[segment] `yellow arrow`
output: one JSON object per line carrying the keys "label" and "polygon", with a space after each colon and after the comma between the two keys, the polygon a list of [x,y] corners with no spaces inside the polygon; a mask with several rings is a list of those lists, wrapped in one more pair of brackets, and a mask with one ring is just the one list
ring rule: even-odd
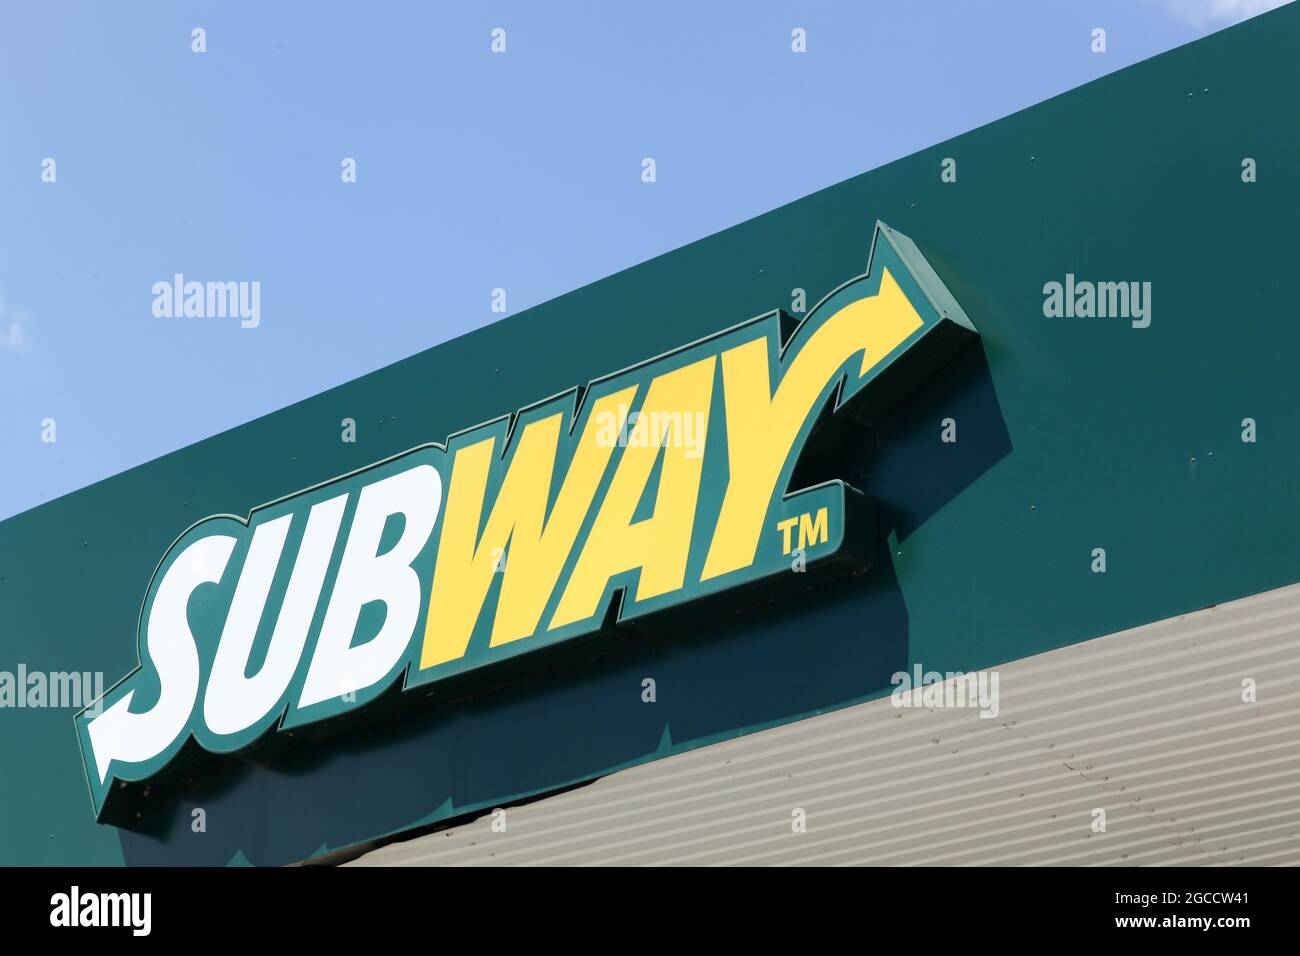
{"label": "yellow arrow", "polygon": [[753,563],[769,505],[794,443],[829,383],[855,353],[863,353],[858,379],[866,376],[923,324],[923,320],[887,269],[883,271],[878,294],[857,300],[837,310],[801,344],[773,392],[770,384],[769,337],[759,337],[722,353],[730,478],[701,579],[706,580],[747,567]]}

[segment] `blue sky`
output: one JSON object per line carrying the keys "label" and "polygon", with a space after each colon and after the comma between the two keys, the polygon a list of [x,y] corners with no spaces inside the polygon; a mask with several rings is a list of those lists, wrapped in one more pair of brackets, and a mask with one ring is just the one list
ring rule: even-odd
{"label": "blue sky", "polygon": [[[1265,10],[1280,0],[876,0],[868,2],[439,3],[285,4],[170,2],[28,2],[0,7],[0,516],[19,512],[489,323],[493,288],[503,287],[512,313]],[[193,280],[260,282],[260,325],[156,317],[152,287],[179,272]],[[894,77],[889,98],[868,100],[862,93],[881,74]],[[357,183],[340,182],[343,158],[357,160]],[[642,158],[655,158],[657,182],[641,182]],[[806,30],[807,53],[790,52],[794,28]],[[491,31],[506,30],[506,53],[491,53]],[[193,28],[206,30],[206,53],[191,52]],[[1095,27],[1107,30],[1105,54],[1090,50]],[[56,182],[41,182],[44,159],[55,159]],[[56,442],[42,442],[43,420],[54,419]]]}

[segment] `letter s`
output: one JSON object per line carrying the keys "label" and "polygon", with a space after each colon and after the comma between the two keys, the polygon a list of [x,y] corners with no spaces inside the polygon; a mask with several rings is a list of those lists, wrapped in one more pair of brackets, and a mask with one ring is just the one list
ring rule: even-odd
{"label": "letter s", "polygon": [[161,688],[158,702],[147,712],[134,713],[128,708],[134,695],[134,688],[90,723],[87,730],[101,784],[106,779],[112,759],[139,764],[157,757],[173,744],[188,725],[200,684],[200,663],[195,640],[189,626],[187,610],[190,597],[201,584],[220,582],[237,539],[226,535],[212,535],[192,542],[168,568],[156,591],[146,626],[146,655],[157,673]]}

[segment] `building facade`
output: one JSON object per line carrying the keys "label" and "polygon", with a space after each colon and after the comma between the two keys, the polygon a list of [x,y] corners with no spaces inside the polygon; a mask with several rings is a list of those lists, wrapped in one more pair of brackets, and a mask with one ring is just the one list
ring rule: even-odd
{"label": "building facade", "polygon": [[[1290,315],[1300,135],[1279,104],[1297,82],[1300,11],[1286,8],[1109,76],[0,524],[0,663],[6,733],[0,736],[0,859],[7,864],[576,863],[1296,863],[1300,633],[1300,412],[1294,367],[1300,332]],[[74,672],[106,696],[90,710],[46,704]]]}

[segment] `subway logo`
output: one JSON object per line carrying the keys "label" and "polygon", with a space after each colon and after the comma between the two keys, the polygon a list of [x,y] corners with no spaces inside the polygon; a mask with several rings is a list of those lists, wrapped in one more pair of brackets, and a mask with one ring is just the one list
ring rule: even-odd
{"label": "subway logo", "polygon": [[831,419],[872,420],[898,403],[975,335],[973,326],[911,240],[877,222],[865,272],[830,292],[798,321],[779,309],[516,412],[255,508],[248,516],[210,516],[183,532],[162,558],[143,596],[137,638],[140,665],[75,720],[96,817],[115,789],[159,776],[191,739],[203,751],[225,755],[247,750],[266,735],[288,738],[311,725],[314,732],[384,696],[422,697],[497,665],[657,615],[819,564],[861,565],[870,536],[863,492],[837,479],[791,489],[797,463],[817,445],[845,441],[846,430],[818,426]]}

